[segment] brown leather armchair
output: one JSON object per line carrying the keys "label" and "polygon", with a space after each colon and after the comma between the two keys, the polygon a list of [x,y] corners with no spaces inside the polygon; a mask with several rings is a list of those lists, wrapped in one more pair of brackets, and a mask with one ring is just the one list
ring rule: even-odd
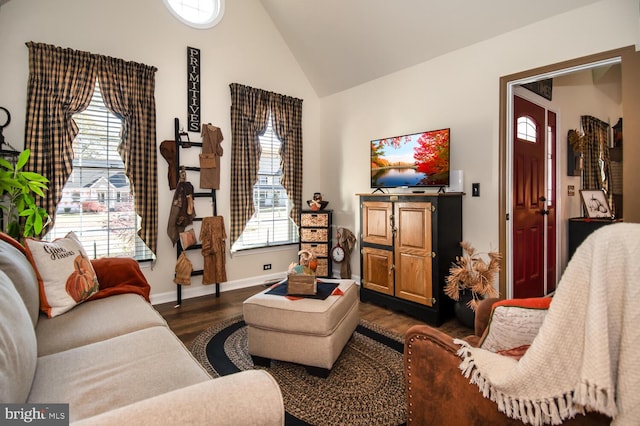
{"label": "brown leather armchair", "polygon": [[[405,379],[407,392],[407,425],[469,426],[523,425],[521,421],[510,418],[498,411],[496,403],[483,397],[476,385],[470,383],[468,378],[464,377],[458,367],[462,360],[456,355],[459,345],[453,343],[453,338],[437,329],[426,325],[411,326],[405,337],[404,362]],[[476,312],[475,335],[464,338],[472,345],[477,345],[484,330],[488,323],[491,306],[496,299],[487,299],[482,302]],[[562,423],[566,425],[609,425],[612,419],[599,413],[589,413],[585,416],[581,415]]]}

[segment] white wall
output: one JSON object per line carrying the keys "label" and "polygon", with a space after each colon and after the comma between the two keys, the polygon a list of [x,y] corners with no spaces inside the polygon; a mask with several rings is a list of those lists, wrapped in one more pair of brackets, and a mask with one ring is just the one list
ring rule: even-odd
{"label": "white wall", "polygon": [[[359,208],[355,194],[371,192],[369,177],[369,140],[385,136],[446,127],[451,127],[451,168],[464,170],[465,197],[463,203],[463,237],[481,251],[497,250],[499,230],[498,210],[499,206],[499,77],[542,66],[634,44],[638,25],[638,3],[634,0],[606,0],[532,25],[415,66],[324,99],[326,139],[336,148],[327,152],[337,170],[327,177],[334,192],[326,193],[326,199],[338,201],[333,205],[336,212],[334,223],[359,229]],[[470,197],[472,181],[481,183],[481,197]],[[355,254],[352,259],[355,273],[359,273],[359,259]]]}
{"label": "white wall", "polygon": [[[211,123],[221,128],[223,133],[222,181],[218,196],[218,213],[224,216],[228,230],[230,143],[231,139],[229,83],[236,82],[303,99],[304,146],[311,147],[326,143],[322,137],[318,99],[295,60],[259,1],[227,1],[223,21],[210,31],[187,28],[170,14],[161,0],[114,0],[110,1],[62,0],[13,0],[0,7],[0,104],[12,112],[12,123],[5,130],[6,140],[19,149],[23,147],[24,125],[28,71],[28,50],[24,42],[36,41],[140,62],[158,67],[156,76],[157,132],[158,145],[164,139],[173,139],[173,118],[186,122],[186,47],[191,46],[201,49],[201,93],[202,121]],[[158,260],[153,270],[145,267],[144,272],[152,286],[152,298],[155,302],[175,300],[175,285],[172,281],[177,253],[165,233],[172,193],[167,184],[167,162],[158,154],[159,192],[159,229]],[[297,247],[249,255],[235,255],[227,258],[228,284],[221,284],[221,290],[262,282],[263,263],[272,263],[274,272],[284,272],[291,261],[296,259]],[[184,297],[214,290],[213,286],[200,286],[200,277],[194,277],[192,286],[184,289]],[[310,195],[316,190],[323,191],[323,187],[306,179],[303,193]],[[305,170],[312,176],[320,173],[320,164],[305,160]],[[206,203],[195,206],[200,217],[211,213],[211,207]],[[191,140],[201,140],[198,134],[191,134]],[[195,267],[199,267],[196,251],[193,261]]]}
{"label": "white wall", "polygon": [[[481,251],[498,248],[498,169],[499,77],[524,70],[633,44],[638,40],[638,0],[606,0],[514,31],[326,98],[318,99],[258,0],[227,0],[224,20],[212,30],[192,30],[175,21],[159,0],[111,1],[56,0],[12,0],[0,8],[0,104],[13,112],[14,120],[5,133],[12,145],[22,147],[28,67],[26,41],[43,42],[133,60],[158,67],[156,93],[159,141],[173,138],[173,117],[186,118],[186,46],[200,47],[202,56],[202,119],[221,128],[225,137],[222,173],[228,173],[230,156],[229,83],[238,82],[304,99],[304,200],[318,190],[334,211],[334,224],[359,232],[357,193],[369,193],[369,141],[374,138],[414,131],[450,127],[452,132],[452,167],[464,171],[465,191],[470,194],[471,182],[481,182],[481,197],[465,196],[463,236]],[[174,293],[172,280],[176,254],[164,232],[171,195],[165,182],[166,162],[158,156],[160,218],[158,262],[154,270],[146,270],[155,300],[170,300]],[[295,248],[282,252],[267,251],[259,255],[236,255],[227,262],[230,283],[221,289],[252,283],[262,274],[262,263],[273,263],[273,271],[284,271],[295,255]],[[228,187],[224,182],[218,196],[220,214],[228,217]],[[359,256],[352,254],[353,272],[359,274]],[[196,285],[185,290],[185,296],[204,290]]]}

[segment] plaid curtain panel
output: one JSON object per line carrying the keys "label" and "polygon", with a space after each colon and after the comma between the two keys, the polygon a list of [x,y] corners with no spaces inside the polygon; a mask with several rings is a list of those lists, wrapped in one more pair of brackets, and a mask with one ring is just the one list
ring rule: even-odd
{"label": "plaid curtain panel", "polygon": [[134,200],[135,211],[141,218],[141,228],[137,233],[155,255],[157,246],[158,217],[157,175],[156,124],[156,114],[154,93],[155,89],[155,67],[108,57],[100,57],[98,76],[105,104],[110,111],[123,120],[122,133],[122,141],[118,149],[124,164],[126,174],[131,184]]}
{"label": "plaid curtain panel", "polygon": [[288,198],[294,203],[290,215],[296,225],[300,226],[300,215],[302,207],[303,155],[302,126],[302,100],[272,93],[270,102],[274,131],[282,143],[280,154],[282,161],[281,167],[283,171],[282,184],[286,191]]}
{"label": "plaid curtain panel", "polygon": [[610,161],[608,145],[608,141],[609,125],[601,120],[591,116],[581,116],[581,124],[585,135],[586,141],[584,152],[583,185],[583,189],[588,190],[598,190],[603,189],[606,193],[609,205],[614,212],[613,199],[610,189]]}
{"label": "plaid curtain panel", "polygon": [[231,125],[232,135],[230,199],[230,243],[232,247],[242,233],[247,223],[254,214],[253,193],[253,187],[257,181],[259,162],[261,151],[259,139],[259,135],[264,132],[268,124],[269,106],[269,92],[234,83],[230,85],[231,95]]}
{"label": "plaid curtain panel", "polygon": [[78,132],[78,128],[71,118],[73,114],[86,109],[90,102],[94,90],[97,74],[98,62],[96,56],[89,53],[76,51],[39,43],[28,42],[30,71],[28,83],[27,106],[25,129],[25,148],[30,149],[31,153],[27,169],[43,175],[49,179],[48,190],[43,198],[38,196],[37,203],[48,212],[52,221],[45,229],[45,234],[54,224],[56,207],[62,196],[62,191],[72,171],[73,149],[72,144]]}
{"label": "plaid curtain panel", "polygon": [[32,151],[28,168],[45,176],[50,180],[49,189],[38,201],[47,211],[53,222],[57,205],[62,197],[62,191],[72,171],[73,148],[72,144],[78,132],[71,115],[87,108],[95,87],[96,79],[99,78],[106,107],[123,120],[122,133],[123,141],[119,148],[134,194],[136,212],[142,217],[142,226],[139,235],[155,255],[157,244],[157,178],[154,79],[156,68],[136,63],[75,50],[38,43],[28,42],[30,70],[27,99],[27,114],[25,126],[25,147]]}

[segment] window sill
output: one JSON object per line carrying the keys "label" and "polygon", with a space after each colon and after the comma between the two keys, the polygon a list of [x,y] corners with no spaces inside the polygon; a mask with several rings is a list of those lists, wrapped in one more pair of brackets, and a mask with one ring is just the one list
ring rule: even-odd
{"label": "window sill", "polygon": [[249,248],[231,251],[231,256],[240,256],[257,255],[267,253],[271,253],[281,251],[287,251],[293,248],[297,248],[299,245],[298,241],[294,243],[288,243],[282,244],[263,247]]}

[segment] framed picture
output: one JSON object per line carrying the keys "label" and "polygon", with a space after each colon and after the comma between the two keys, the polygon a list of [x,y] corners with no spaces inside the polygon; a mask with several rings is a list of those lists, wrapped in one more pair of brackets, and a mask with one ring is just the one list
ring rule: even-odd
{"label": "framed picture", "polygon": [[602,190],[581,190],[580,192],[586,214],[588,218],[611,218],[612,214],[609,206],[605,192]]}

